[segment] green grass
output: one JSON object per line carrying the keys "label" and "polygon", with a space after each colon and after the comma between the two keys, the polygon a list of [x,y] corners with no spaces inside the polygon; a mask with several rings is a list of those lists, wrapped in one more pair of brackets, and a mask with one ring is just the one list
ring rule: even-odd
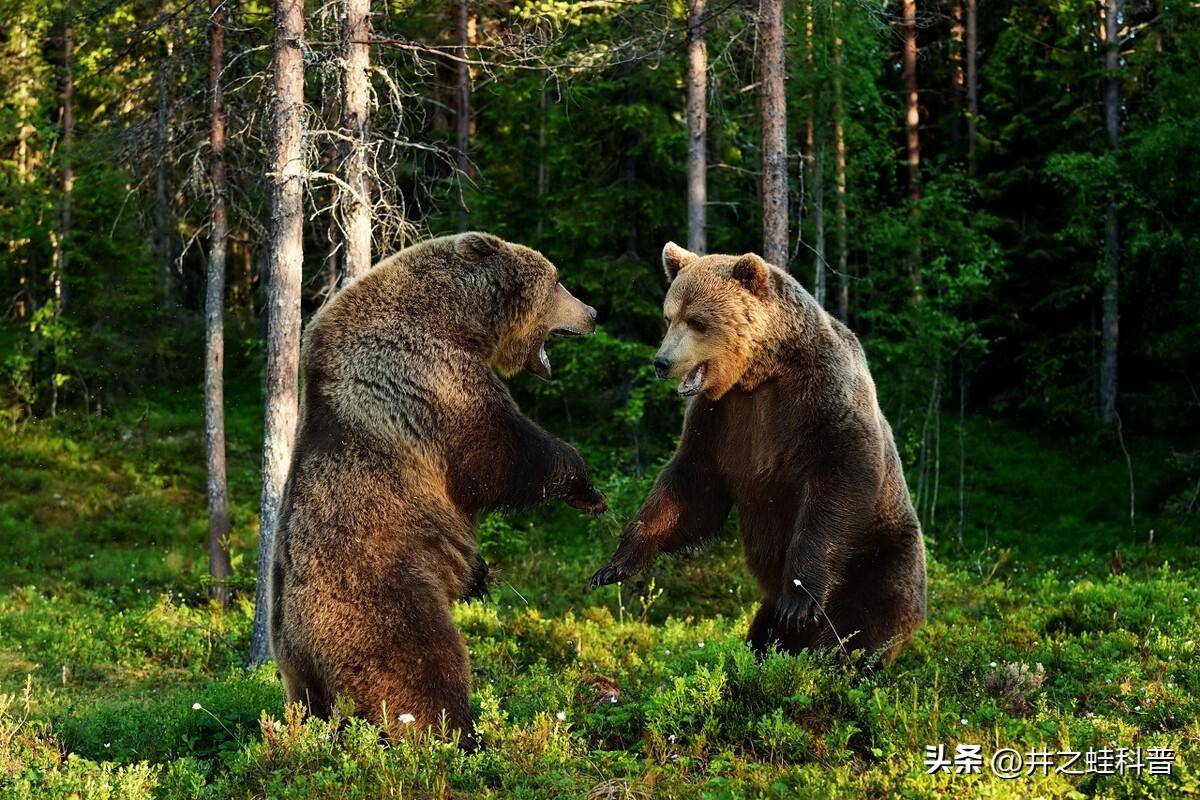
{"label": "green grass", "polygon": [[[207,604],[203,457],[198,398],[189,394],[155,397],[109,418],[65,416],[0,436],[0,797],[289,797],[957,797],[1182,796],[1200,793],[1200,611],[1200,561],[1195,520],[1156,512],[1161,451],[1155,443],[1134,443],[1142,509],[1133,528],[1128,523],[1125,467],[1119,452],[1036,436],[1013,425],[973,419],[966,430],[967,474],[962,546],[958,544],[957,474],[944,476],[937,521],[927,531],[930,547],[930,620],[895,664],[874,674],[856,676],[818,656],[774,656],[758,664],[741,642],[756,596],[732,533],[700,555],[658,565],[640,582],[589,594],[583,586],[648,488],[650,476],[600,475],[614,510],[592,522],[563,507],[484,522],[480,539],[498,580],[488,601],[455,608],[473,658],[477,717],[485,747],[468,755],[421,735],[381,745],[378,731],[359,721],[333,727],[287,710],[273,668],[246,669],[255,550],[259,409],[252,392],[230,396],[230,474],[239,596],[228,611]],[[940,743],[1055,750],[1166,746],[1178,751],[1171,777],[926,775],[924,747]],[[593,463],[621,463],[612,453],[597,453]]]}

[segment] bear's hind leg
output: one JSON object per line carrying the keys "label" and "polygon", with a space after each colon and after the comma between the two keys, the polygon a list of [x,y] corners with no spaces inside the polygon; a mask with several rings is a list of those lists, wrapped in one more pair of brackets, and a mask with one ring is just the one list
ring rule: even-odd
{"label": "bear's hind leg", "polygon": [[323,683],[315,680],[306,680],[298,669],[287,663],[286,659],[277,658],[277,664],[285,691],[288,703],[302,703],[311,715],[328,720],[332,711],[332,701]]}
{"label": "bear's hind leg", "polygon": [[819,630],[814,630],[811,625],[794,623],[790,626],[780,626],[778,619],[778,608],[777,601],[773,599],[764,599],[750,625],[746,640],[760,659],[766,656],[773,646],[784,652],[794,655],[804,648],[818,646]]}
{"label": "bear's hind leg", "polygon": [[356,702],[359,713],[394,734],[407,729],[423,730],[429,727],[435,733],[461,731],[460,743],[469,748],[474,742],[474,730],[469,701],[469,662],[462,636],[451,619],[449,607],[432,593],[424,598],[414,589],[400,606],[383,604],[370,618],[361,621],[361,632],[353,646],[354,658],[341,665],[339,684]]}

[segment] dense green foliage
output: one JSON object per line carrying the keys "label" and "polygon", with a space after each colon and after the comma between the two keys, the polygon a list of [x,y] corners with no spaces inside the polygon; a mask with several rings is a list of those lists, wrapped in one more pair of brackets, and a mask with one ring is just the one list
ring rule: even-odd
{"label": "dense green foliage", "polygon": [[[1104,75],[1097,5],[1079,0],[987,3],[979,12],[978,168],[969,175],[962,90],[956,86],[949,5],[920,4],[922,201],[915,215],[907,203],[895,9],[815,2],[813,43],[806,43],[805,3],[788,5],[789,100],[794,273],[811,283],[815,203],[824,201],[828,262],[835,263],[831,132],[834,78],[844,87],[850,320],[891,382],[885,401],[898,428],[921,425],[936,372],[945,386],[963,377],[970,405],[1086,428],[1095,410],[1104,207],[1114,193],[1121,213],[1120,402],[1126,429],[1194,430],[1200,278],[1190,257],[1200,236],[1195,145],[1200,128],[1200,11],[1187,2],[1125,3],[1120,70],[1121,145],[1112,153],[1102,133]],[[54,381],[67,406],[108,405],[131,387],[197,380],[208,208],[205,13],[193,5],[46,0],[7,6],[0,70],[8,87],[0,120],[0,277],[8,325],[1,341],[8,417],[46,413]],[[684,240],[683,3],[489,4],[477,7],[470,178],[453,174],[453,65],[406,43],[446,44],[448,7],[433,0],[413,0],[377,8],[372,23],[384,43],[373,49],[381,198],[375,249],[382,254],[419,234],[453,231],[461,222],[543,248],[621,342],[653,343],[663,286],[656,257],[666,239]],[[265,259],[269,8],[254,2],[230,4],[227,68],[232,245],[229,271],[230,369],[251,375],[260,368],[261,269]],[[740,4],[718,4],[709,10],[709,249],[739,253],[760,247],[753,14]],[[313,7],[306,53],[311,114],[308,159],[318,172],[331,167],[337,87],[334,19]],[[310,182],[305,274],[306,309],[321,301],[331,252],[328,180]],[[75,165],[74,223],[66,244],[66,313],[59,313],[51,288],[64,157]],[[66,21],[76,30],[76,143],[68,157],[59,146]],[[826,177],[820,199],[802,168],[808,117],[812,117]],[[913,310],[907,261],[917,246],[927,303]]]}
{"label": "dense green foliage", "polygon": [[[874,675],[856,675],[818,658],[775,656],[758,665],[741,641],[757,596],[731,532],[702,555],[657,565],[642,582],[587,594],[584,581],[611,548],[616,519],[626,518],[645,493],[648,479],[600,470],[614,511],[593,521],[559,505],[528,516],[486,519],[480,537],[498,578],[488,601],[455,607],[476,671],[474,703],[486,747],[467,756],[426,738],[379,746],[377,732],[359,721],[337,730],[286,711],[274,670],[242,667],[252,610],[246,594],[227,612],[206,603],[201,442],[191,394],[157,398],[103,419],[72,416],[30,425],[20,438],[0,442],[0,526],[9,552],[0,573],[0,706],[0,793],[5,796],[158,797],[621,797],[880,796],[945,793],[949,796],[1179,796],[1196,792],[1200,704],[1197,662],[1200,637],[1200,570],[1191,529],[1167,518],[1142,519],[1135,535],[1122,520],[1122,464],[1076,443],[1032,438],[1009,425],[968,419],[965,442],[970,474],[962,548],[952,520],[931,529],[931,620],[896,664]],[[1174,777],[1000,778],[925,775],[924,746],[938,743],[1082,750],[1107,745],[1177,748]],[[254,395],[239,391],[231,408],[236,564],[252,559],[258,413]],[[1153,463],[1157,453],[1134,450],[1139,463]],[[587,452],[593,464],[612,463],[602,451]],[[1161,471],[1144,474],[1150,492]]]}

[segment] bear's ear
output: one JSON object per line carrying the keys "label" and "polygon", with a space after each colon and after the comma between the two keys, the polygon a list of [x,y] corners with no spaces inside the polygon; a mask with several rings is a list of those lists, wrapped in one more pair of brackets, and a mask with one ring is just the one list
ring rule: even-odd
{"label": "bear's ear", "polygon": [[679,271],[696,259],[697,255],[677,245],[673,242],[668,242],[664,247],[662,253],[662,263],[669,282],[673,282]]}
{"label": "bear's ear", "polygon": [[768,265],[762,258],[755,254],[751,253],[743,256],[735,263],[731,271],[731,277],[738,282],[749,292],[758,297],[763,297],[766,293],[768,282]]}
{"label": "bear's ear", "polygon": [[460,257],[469,261],[477,260],[496,252],[501,248],[503,241],[494,235],[478,232],[465,232],[457,236],[454,243],[455,253]]}

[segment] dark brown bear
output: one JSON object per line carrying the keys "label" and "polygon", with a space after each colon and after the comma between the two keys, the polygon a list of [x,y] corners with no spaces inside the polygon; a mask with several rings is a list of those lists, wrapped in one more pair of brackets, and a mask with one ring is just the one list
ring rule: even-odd
{"label": "dark brown bear", "polygon": [[327,716],[337,695],[349,697],[363,716],[394,730],[398,722],[438,728],[444,721],[470,738],[469,665],[463,639],[451,620],[450,603],[483,591],[486,572],[475,538],[477,515],[490,508],[531,506],[553,497],[595,514],[606,508],[577,452],[524,417],[493,370],[507,375],[526,367],[548,378],[550,366],[543,345],[550,332],[593,332],[595,311],[571,296],[558,280],[554,266],[536,251],[483,234],[470,233],[425,242],[391,256],[341,292],[310,321],[302,346],[303,402],[295,449],[282,506],[273,559],[270,616],[272,647],[290,701],[301,701],[316,715]]}
{"label": "dark brown bear", "polygon": [[755,255],[700,257],[669,243],[662,257],[671,284],[663,307],[668,330],[653,364],[661,377],[681,378],[679,393],[694,397],[687,408],[681,441],[609,563],[595,574],[592,585],[615,583],[641,570],[658,555],[693,547],[718,534],[732,506],[739,508],[745,557],[762,591],[762,603],[750,627],[749,641],[760,654],[774,644],[791,653],[803,648],[845,647],[892,660],[926,616],[925,548],[890,428],[880,410],[864,354],[854,334],[827,314],[793,278]]}

